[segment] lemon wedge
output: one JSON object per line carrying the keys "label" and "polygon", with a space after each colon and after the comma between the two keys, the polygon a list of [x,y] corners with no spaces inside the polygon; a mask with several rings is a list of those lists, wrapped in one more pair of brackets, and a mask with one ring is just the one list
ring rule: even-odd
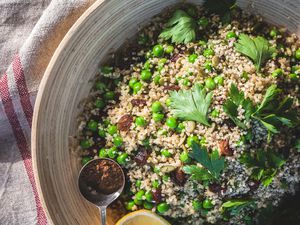
{"label": "lemon wedge", "polygon": [[169,223],[164,219],[151,211],[147,210],[139,210],[134,212],[133,212],[126,215],[117,222],[116,225],[159,225],[172,225]]}

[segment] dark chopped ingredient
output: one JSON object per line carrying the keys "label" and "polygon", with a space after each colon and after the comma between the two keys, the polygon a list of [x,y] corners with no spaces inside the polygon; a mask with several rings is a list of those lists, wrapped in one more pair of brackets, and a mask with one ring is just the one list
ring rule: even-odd
{"label": "dark chopped ingredient", "polygon": [[177,85],[171,85],[167,86],[164,86],[164,90],[174,90],[172,91],[176,90],[176,91],[180,90],[180,87]]}
{"label": "dark chopped ingredient", "polygon": [[219,193],[222,189],[221,185],[216,183],[213,183],[209,185],[209,190],[214,193]]}
{"label": "dark chopped ingredient", "polygon": [[231,156],[233,155],[233,151],[229,146],[229,141],[227,140],[223,140],[219,142],[219,144],[220,154],[226,156]]}
{"label": "dark chopped ingredient", "polygon": [[124,176],[123,175],[122,170],[117,164],[110,160],[102,160],[98,161],[94,161],[87,165],[87,168],[85,168],[85,172],[82,176],[82,179],[84,179],[86,184],[91,188],[91,192],[94,191],[105,194],[110,194],[115,192],[121,188],[123,184],[124,180]]}
{"label": "dark chopped ingredient", "polygon": [[171,62],[176,62],[180,57],[180,55],[178,54],[173,54],[170,59]]}
{"label": "dark chopped ingredient", "polygon": [[125,114],[127,115],[123,115],[119,120],[117,124],[119,130],[122,131],[127,131],[129,130],[131,125],[133,121],[133,117],[131,115]]}
{"label": "dark chopped ingredient", "polygon": [[248,185],[251,191],[256,191],[254,190],[258,189],[259,185],[260,185],[260,181],[254,180],[249,180],[248,183]]}
{"label": "dark chopped ingredient", "polygon": [[186,180],[186,176],[182,169],[178,168],[176,169],[170,173],[172,181],[177,184],[177,185],[182,186],[185,184],[187,179]]}
{"label": "dark chopped ingredient", "polygon": [[156,190],[152,192],[153,198],[153,200],[157,203],[161,202],[162,198],[161,191],[161,189],[156,189]]}
{"label": "dark chopped ingredient", "polygon": [[146,164],[147,162],[147,158],[148,160],[149,155],[146,149],[144,148],[140,148],[138,152],[134,158],[134,161],[140,166],[142,166]]}
{"label": "dark chopped ingredient", "polygon": [[146,100],[142,99],[132,99],[131,102],[133,106],[145,106],[147,104]]}

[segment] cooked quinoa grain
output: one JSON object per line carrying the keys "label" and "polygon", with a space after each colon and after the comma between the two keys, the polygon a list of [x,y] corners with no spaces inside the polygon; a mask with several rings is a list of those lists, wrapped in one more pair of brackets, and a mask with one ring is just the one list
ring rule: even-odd
{"label": "cooked quinoa grain", "polygon": [[[231,13],[231,23],[224,23],[219,15],[208,13],[207,9],[199,6],[195,7],[192,14],[188,5],[166,11],[157,16],[145,27],[140,30],[135,39],[112,57],[111,63],[102,66],[95,80],[95,85],[85,104],[83,112],[79,117],[78,136],[79,147],[83,164],[92,158],[107,157],[115,159],[126,171],[127,181],[127,188],[121,199],[125,208],[129,211],[145,208],[162,215],[175,224],[202,224],[206,222],[213,224],[257,224],[259,212],[270,205],[277,206],[283,197],[296,192],[300,178],[299,129],[299,85],[300,63],[298,55],[300,43],[297,37],[265,23],[257,16],[249,15],[236,8]],[[175,28],[183,17],[194,31],[195,35],[174,37]],[[254,42],[264,46],[261,51],[263,56],[257,61],[253,55]],[[173,18],[173,29],[165,22]],[[174,14],[178,20],[174,23]]]}

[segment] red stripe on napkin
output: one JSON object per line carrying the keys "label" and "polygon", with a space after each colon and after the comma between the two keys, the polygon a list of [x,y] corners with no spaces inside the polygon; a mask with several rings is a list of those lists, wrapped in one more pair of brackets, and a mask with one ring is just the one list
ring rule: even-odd
{"label": "red stripe on napkin", "polygon": [[0,95],[1,101],[3,105],[5,113],[12,128],[16,141],[22,157],[27,174],[32,187],[33,192],[35,200],[37,211],[38,225],[47,225],[47,220],[40,201],[37,190],[33,173],[31,156],[26,139],[25,137],[16,113],[14,109],[13,103],[9,93],[9,89],[8,85],[7,74],[4,74],[0,80]]}
{"label": "red stripe on napkin", "polygon": [[32,124],[33,108],[30,101],[30,97],[26,83],[26,82],[23,69],[21,65],[21,63],[19,55],[16,55],[13,61],[12,66],[14,74],[14,76],[17,88],[19,93],[21,105],[23,109],[24,113],[30,127],[31,129]]}

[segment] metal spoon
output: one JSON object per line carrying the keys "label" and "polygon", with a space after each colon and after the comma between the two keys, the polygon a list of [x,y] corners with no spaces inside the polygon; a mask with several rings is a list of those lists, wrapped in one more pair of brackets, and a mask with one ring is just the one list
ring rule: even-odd
{"label": "metal spoon", "polygon": [[[98,207],[100,211],[101,219],[101,224],[106,225],[106,210],[107,206],[111,203],[116,199],[117,199],[122,192],[125,184],[125,178],[124,173],[121,167],[114,161],[110,159],[106,158],[102,158],[100,159],[96,159],[92,160],[85,165],[80,171],[78,181],[79,190],[84,198]],[[90,186],[91,180],[95,180],[95,174],[92,174],[90,171],[96,169],[96,165],[100,163],[106,163],[117,168],[114,173],[109,175],[112,176],[122,178],[120,183],[115,183],[116,186],[113,192],[108,192],[104,193],[104,191],[98,190],[97,191],[95,187],[93,188]],[[98,167],[98,169],[100,168],[102,167]],[[103,185],[105,181],[104,179]]]}

